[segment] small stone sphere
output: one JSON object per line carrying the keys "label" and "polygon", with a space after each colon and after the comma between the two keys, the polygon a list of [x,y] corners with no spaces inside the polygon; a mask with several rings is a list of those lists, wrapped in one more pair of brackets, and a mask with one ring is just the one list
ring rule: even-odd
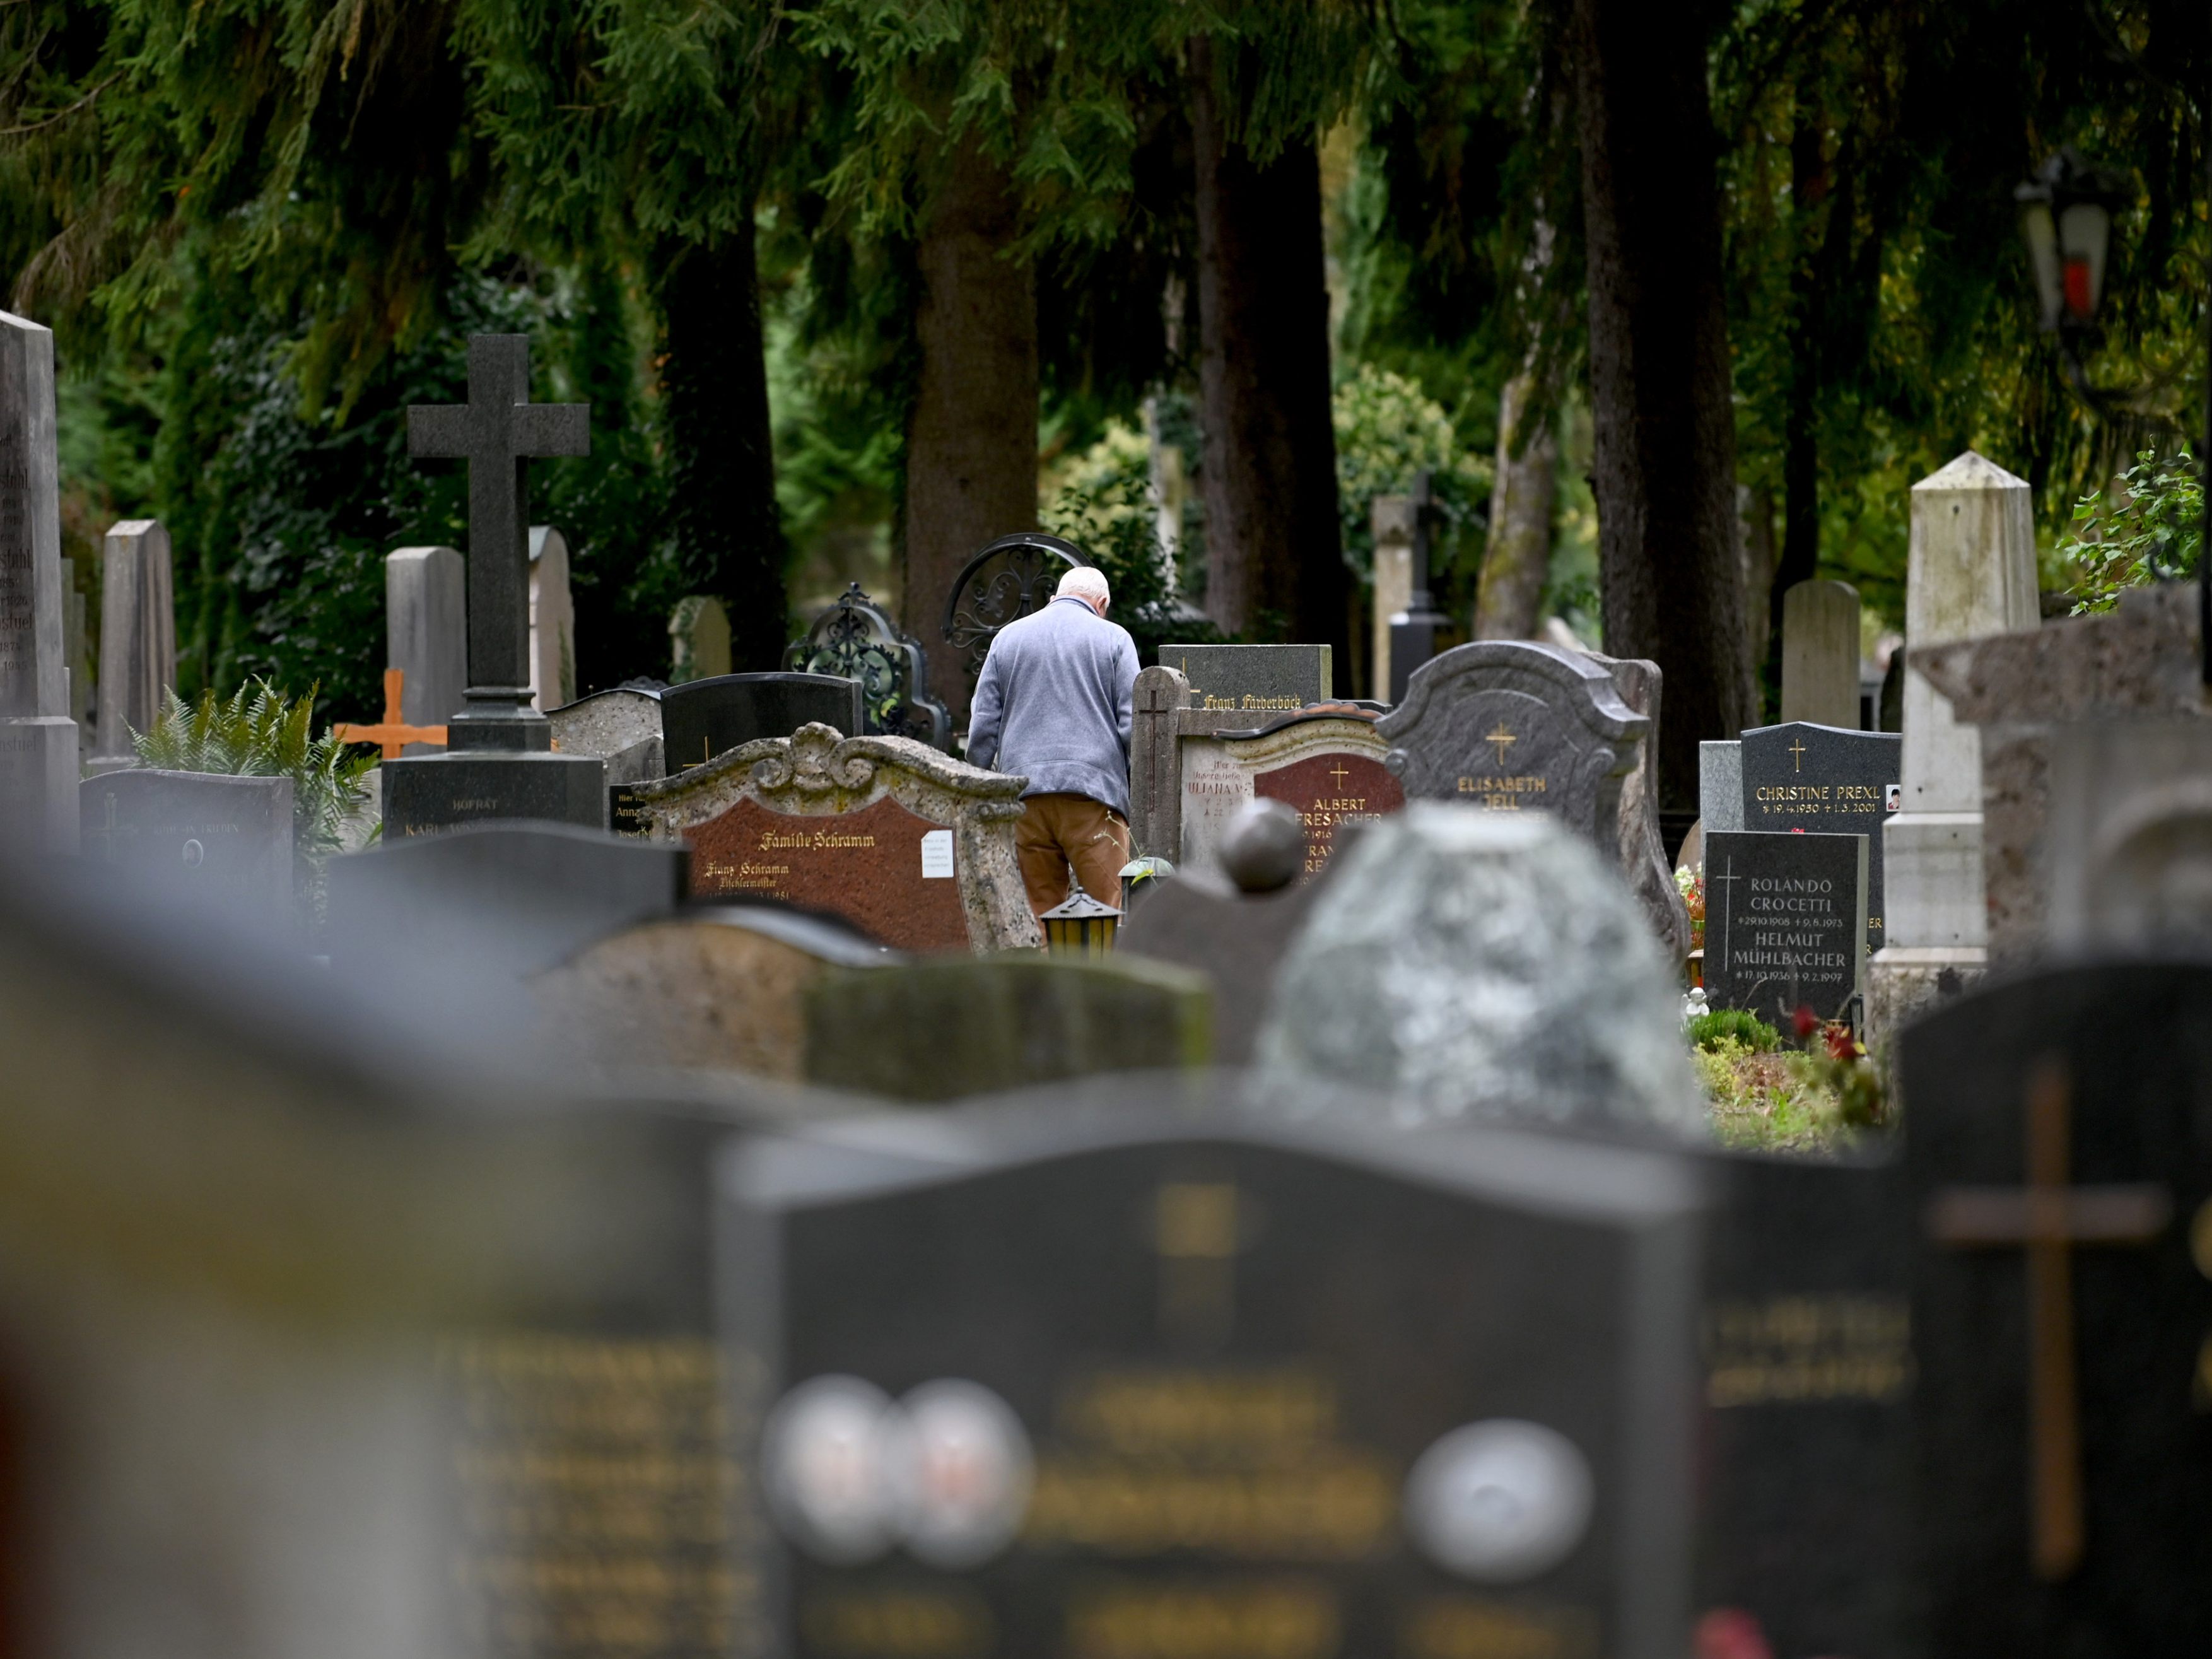
{"label": "small stone sphere", "polygon": [[1261,894],[1279,890],[1295,880],[1304,867],[1307,850],[1305,833],[1298,813],[1284,802],[1258,799],[1241,808],[1223,833],[1218,857],[1224,873],[1245,894]]}

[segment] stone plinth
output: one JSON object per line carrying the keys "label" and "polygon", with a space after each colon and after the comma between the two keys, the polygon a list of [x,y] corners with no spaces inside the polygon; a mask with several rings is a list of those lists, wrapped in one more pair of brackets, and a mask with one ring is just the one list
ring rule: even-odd
{"label": "stone plinth", "polygon": [[102,562],[100,662],[97,686],[96,757],[104,758],[134,757],[133,734],[149,732],[176,678],[176,652],[171,545],[168,533],[157,520],[118,521],[105,535]]}
{"label": "stone plinth", "polygon": [[79,732],[70,715],[64,649],[64,574],[60,555],[52,335],[43,326],[0,311],[0,848],[27,854],[72,854],[76,850]]}

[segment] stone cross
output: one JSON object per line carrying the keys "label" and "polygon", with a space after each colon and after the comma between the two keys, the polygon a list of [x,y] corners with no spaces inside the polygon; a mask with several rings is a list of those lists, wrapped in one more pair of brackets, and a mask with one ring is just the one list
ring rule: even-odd
{"label": "stone cross", "polygon": [[587,455],[589,452],[588,404],[531,404],[526,335],[471,335],[468,345],[469,401],[466,404],[409,407],[409,449],[414,458],[460,458],[469,461],[468,626],[470,683],[466,708],[453,716],[453,748],[546,749],[550,740],[541,715],[530,707],[526,467],[530,458]]}
{"label": "stone cross", "polygon": [[2165,1231],[2172,1201],[2166,1188],[2152,1182],[2075,1188],[2068,1184],[2070,1135],[2069,1081],[2063,1064],[2047,1060],[2032,1073],[2027,1087],[2024,1188],[1955,1188],[1936,1192],[1927,1217],[1929,1235],[1948,1248],[2021,1247],[2027,1254],[2032,1561],[2037,1576],[2050,1583],[2063,1580],[2080,1565],[2085,1544],[2069,1251],[2075,1245],[2147,1245]]}
{"label": "stone cross", "polygon": [[339,723],[334,727],[337,738],[342,742],[380,744],[384,759],[398,758],[408,744],[447,744],[448,728],[444,726],[414,726],[407,724],[403,714],[404,670],[388,667],[384,675],[385,705],[381,722],[373,725]]}

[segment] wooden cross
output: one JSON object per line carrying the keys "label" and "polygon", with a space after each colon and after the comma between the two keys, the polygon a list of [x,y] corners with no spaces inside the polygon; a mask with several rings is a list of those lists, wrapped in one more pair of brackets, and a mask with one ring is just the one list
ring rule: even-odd
{"label": "wooden cross", "polygon": [[383,759],[398,758],[407,743],[424,743],[445,745],[448,740],[447,726],[417,726],[405,725],[402,710],[404,670],[388,667],[384,675],[385,708],[380,724],[337,723],[334,733],[341,742],[380,744]]}
{"label": "wooden cross", "polygon": [[1962,1249],[2018,1246],[2026,1249],[2028,1292],[2031,1559],[2036,1575],[2047,1582],[2063,1581],[2078,1567],[2085,1545],[2069,1250],[2076,1245],[2147,1245],[2165,1230],[2172,1212],[2169,1190],[2154,1183],[2069,1187],[2070,1084],[2063,1061],[2048,1057],[2033,1069],[2027,1085],[2026,1139],[2027,1185],[2022,1188],[1960,1188],[1940,1190],[1930,1200],[1927,1218],[1929,1235],[1946,1246]]}
{"label": "wooden cross", "polygon": [[1343,779],[1348,775],[1348,769],[1344,767],[1340,758],[1328,775],[1335,780],[1340,791],[1343,788]]}
{"label": "wooden cross", "polygon": [[1503,726],[1502,718],[1492,733],[1486,735],[1483,740],[1496,746],[1498,753],[1498,764],[1502,768],[1505,763],[1505,747],[1518,740]]}
{"label": "wooden cross", "polygon": [[1788,750],[1793,754],[1794,761],[1793,770],[1802,772],[1802,756],[1806,750],[1806,746],[1802,744],[1802,738],[1795,738]]}

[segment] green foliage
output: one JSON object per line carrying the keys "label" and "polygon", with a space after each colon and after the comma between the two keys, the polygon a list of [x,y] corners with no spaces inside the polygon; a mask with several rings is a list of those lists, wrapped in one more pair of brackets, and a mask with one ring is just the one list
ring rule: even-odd
{"label": "green foliage", "polygon": [[2075,616],[2111,611],[2125,588],[2191,575],[2197,571],[2203,539],[2203,489],[2199,471],[2186,447],[2162,459],[2154,449],[2144,449],[2110,489],[2085,494],[2075,504],[2071,527],[2056,545],[2057,557],[2071,569]]}
{"label": "green foliage", "polygon": [[1045,529],[1080,546],[1106,574],[1112,592],[1111,618],[1131,632],[1143,665],[1157,664],[1158,646],[1170,640],[1189,644],[1224,640],[1218,627],[1178,605],[1156,528],[1146,472],[1147,441],[1125,426],[1115,425],[1085,457],[1040,516]]}
{"label": "green foliage", "polygon": [[1778,1030],[1747,1010],[1723,1008],[1693,1017],[1686,1025],[1686,1035],[1694,1048],[1713,1049],[1724,1042],[1735,1042],[1749,1052],[1767,1053],[1777,1049],[1780,1040]]}
{"label": "green foliage", "polygon": [[1710,1117],[1717,1139],[1725,1146],[1759,1150],[1816,1153],[1835,1151],[1848,1144],[1854,1131],[1844,1117],[1844,1107],[1813,1056],[1800,1053],[1759,1051],[1732,1037],[1723,1037],[1711,1047],[1693,1049],[1692,1060],[1708,1098]]}
{"label": "green foliage", "polygon": [[319,738],[312,736],[315,689],[295,702],[264,679],[242,685],[226,701],[210,690],[191,705],[172,690],[150,730],[132,735],[138,757],[145,766],[167,770],[292,779],[296,849],[303,864],[315,865],[337,848],[345,820],[367,803],[368,793],[361,780],[378,762],[375,753],[352,757],[328,726]]}
{"label": "green foliage", "polygon": [[1492,467],[1486,459],[1465,450],[1448,412],[1411,378],[1364,362],[1334,390],[1332,405],[1342,536],[1348,562],[1371,578],[1373,543],[1370,507],[1375,496],[1411,493],[1419,472],[1427,471],[1443,522],[1431,550],[1431,574],[1440,575],[1454,564],[1463,545],[1473,545],[1478,557],[1480,538],[1463,533],[1481,525],[1481,506],[1488,498]]}

